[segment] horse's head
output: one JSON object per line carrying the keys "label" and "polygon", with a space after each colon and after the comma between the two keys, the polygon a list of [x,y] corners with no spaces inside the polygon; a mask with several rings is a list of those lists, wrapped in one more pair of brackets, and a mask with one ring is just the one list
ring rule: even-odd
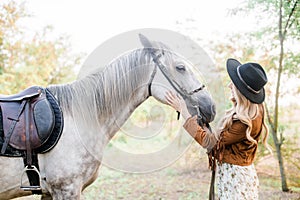
{"label": "horse's head", "polygon": [[149,40],[144,36],[140,34],[140,40],[143,45],[145,50],[150,54],[153,60],[153,71],[151,74],[148,86],[149,94],[161,102],[166,104],[165,96],[166,92],[172,90],[182,96],[186,103],[189,111],[191,115],[198,115],[199,119],[199,123],[208,123],[214,120],[215,114],[216,114],[214,101],[212,100],[211,96],[205,88],[203,83],[200,83],[192,71],[193,65],[185,59],[177,54],[171,50],[167,46],[160,42],[154,42]]}

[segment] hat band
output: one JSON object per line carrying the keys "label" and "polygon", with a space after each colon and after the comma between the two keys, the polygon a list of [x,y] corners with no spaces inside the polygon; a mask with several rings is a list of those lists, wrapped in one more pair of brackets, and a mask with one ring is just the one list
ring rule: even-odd
{"label": "hat band", "polygon": [[237,68],[237,72],[238,76],[241,81],[247,88],[248,89],[252,92],[256,94],[259,94],[260,92],[261,91],[257,91],[250,87],[244,80],[241,75],[239,70],[241,65],[240,64]]}

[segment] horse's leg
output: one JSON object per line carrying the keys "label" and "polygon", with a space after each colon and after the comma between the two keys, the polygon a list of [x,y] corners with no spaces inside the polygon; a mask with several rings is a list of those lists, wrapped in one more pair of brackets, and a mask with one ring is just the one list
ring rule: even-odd
{"label": "horse's leg", "polygon": [[41,198],[41,200],[53,200],[53,199],[50,194],[43,194]]}
{"label": "horse's leg", "polygon": [[81,191],[77,188],[72,188],[75,186],[69,185],[71,186],[67,186],[55,189],[52,192],[52,199],[55,200],[66,200],[64,199],[80,200],[81,195]]}
{"label": "horse's leg", "polygon": [[77,149],[73,148],[65,149],[60,149],[58,143],[58,148],[54,148],[51,152],[40,156],[40,165],[43,170],[43,175],[45,178],[43,182],[47,191],[51,194],[53,200],[66,200],[64,199],[80,200],[82,190],[96,179],[98,174],[97,172],[100,165],[100,161],[94,159],[94,157],[87,152],[84,148],[77,148],[81,146],[78,143],[74,145]]}
{"label": "horse's leg", "polygon": [[52,198],[47,198],[49,199],[58,200],[72,199],[73,200],[80,200],[81,193],[81,189],[79,181],[74,180],[71,182],[67,181],[60,184],[54,185],[52,185],[51,190],[51,194]]}
{"label": "horse's leg", "polygon": [[49,192],[54,200],[69,199],[80,200],[81,192],[85,187],[93,182],[97,176],[97,172],[101,163],[101,156],[95,157],[94,153],[103,151],[97,141],[99,140],[91,140],[87,149],[85,145],[87,145],[80,135],[84,135],[84,133],[79,134],[77,129],[75,129],[74,122],[72,119],[65,116],[65,122],[64,131],[57,145],[50,151],[44,154],[39,154],[39,163],[41,171],[42,181],[42,185],[44,186],[45,190]]}
{"label": "horse's leg", "polygon": [[[51,192],[52,198],[42,198],[42,200],[62,200],[69,199],[80,200],[81,196],[81,191],[83,190],[89,185],[94,182],[94,180],[98,177],[98,173],[99,167],[97,164],[97,167],[92,167],[89,171],[94,173],[87,173],[89,174],[88,179],[80,179],[83,177],[77,177],[74,175],[76,177],[72,178],[65,178],[63,182],[59,181],[55,183],[50,184],[51,186]],[[85,169],[89,169],[87,165]]]}

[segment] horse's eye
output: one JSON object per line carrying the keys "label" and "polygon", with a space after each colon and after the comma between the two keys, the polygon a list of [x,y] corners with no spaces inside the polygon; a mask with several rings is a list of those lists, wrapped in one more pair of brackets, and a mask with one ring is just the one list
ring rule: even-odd
{"label": "horse's eye", "polygon": [[176,66],[177,71],[184,72],[186,70],[184,65],[182,64]]}

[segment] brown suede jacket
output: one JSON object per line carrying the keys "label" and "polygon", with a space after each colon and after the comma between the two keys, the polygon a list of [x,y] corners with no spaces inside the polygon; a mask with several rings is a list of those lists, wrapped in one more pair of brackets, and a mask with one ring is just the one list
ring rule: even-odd
{"label": "brown suede jacket", "polygon": [[[252,144],[246,137],[246,132],[247,126],[239,120],[234,120],[232,126],[226,131],[222,132],[219,141],[213,133],[208,133],[198,125],[196,120],[196,116],[187,119],[184,125],[184,127],[189,134],[203,147],[209,150],[213,149],[215,152],[216,158],[220,163],[224,162],[228,163],[242,166],[246,166],[252,164],[255,157],[257,148],[257,144]],[[261,135],[263,118],[261,112],[252,122],[252,129],[251,136],[258,142],[260,135]]]}

